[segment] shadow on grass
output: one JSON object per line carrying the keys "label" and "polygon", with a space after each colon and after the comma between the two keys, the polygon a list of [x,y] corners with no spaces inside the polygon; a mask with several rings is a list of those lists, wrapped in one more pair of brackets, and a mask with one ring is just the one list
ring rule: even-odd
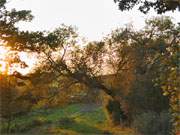
{"label": "shadow on grass", "polygon": [[75,122],[70,123],[72,124],[60,124],[59,123],[58,128],[63,129],[69,130],[79,133],[85,133],[88,134],[86,133],[91,134],[102,134],[103,132],[103,131],[95,127],[89,125],[85,123]]}

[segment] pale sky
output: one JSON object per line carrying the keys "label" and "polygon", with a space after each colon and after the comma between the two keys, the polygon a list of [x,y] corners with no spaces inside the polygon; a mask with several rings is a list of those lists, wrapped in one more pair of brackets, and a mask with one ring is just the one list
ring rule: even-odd
{"label": "pale sky", "polygon": [[[118,10],[118,6],[111,0],[9,0],[8,8],[15,8],[19,10],[23,9],[32,10],[32,14],[35,16],[34,20],[30,23],[20,23],[20,28],[24,30],[32,30],[34,31],[39,30],[43,31],[44,30],[52,30],[59,26],[63,23],[67,25],[72,25],[77,27],[79,32],[81,36],[85,37],[89,40],[100,40],[104,36],[111,32],[114,29],[118,27],[125,27],[125,24],[133,23],[134,27],[138,30],[144,26],[144,20],[153,16],[157,16],[152,10],[150,14],[145,15],[141,13],[135,9],[131,11],[122,12]],[[175,12],[173,13],[169,12],[165,14],[171,16],[175,22],[180,21],[180,12]]]}

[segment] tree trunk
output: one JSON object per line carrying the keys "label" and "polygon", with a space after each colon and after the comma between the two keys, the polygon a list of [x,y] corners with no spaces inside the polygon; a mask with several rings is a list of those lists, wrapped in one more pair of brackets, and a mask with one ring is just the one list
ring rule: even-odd
{"label": "tree trunk", "polygon": [[82,83],[83,83],[89,87],[93,89],[98,89],[104,91],[110,98],[107,103],[105,107],[106,111],[107,109],[109,119],[113,125],[119,125],[121,124],[122,126],[127,119],[127,116],[125,115],[123,110],[122,110],[120,102],[117,100],[116,99],[116,95],[115,90],[107,88],[103,83],[99,81],[95,78],[90,78],[90,77],[86,75],[80,76],[73,75],[72,77]]}
{"label": "tree trunk", "polygon": [[127,120],[127,116],[125,115],[123,110],[122,110],[120,102],[114,99],[109,99],[107,102],[106,106],[105,104],[105,109],[107,110],[108,116],[111,124],[115,126],[118,125],[124,125],[126,120]]}

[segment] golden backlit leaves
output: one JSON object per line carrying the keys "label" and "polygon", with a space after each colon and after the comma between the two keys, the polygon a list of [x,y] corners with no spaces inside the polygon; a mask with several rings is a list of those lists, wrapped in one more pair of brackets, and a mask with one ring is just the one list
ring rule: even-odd
{"label": "golden backlit leaves", "polygon": [[6,60],[5,62],[5,56],[8,52],[8,49],[2,46],[0,46],[0,73],[5,74],[9,73],[8,72],[8,64]]}
{"label": "golden backlit leaves", "polygon": [[36,60],[35,56],[26,52],[19,52],[17,53],[19,58],[21,58],[19,59],[27,64],[27,67],[23,68],[18,64],[16,63],[12,64],[11,61],[12,61],[11,58],[13,57],[9,56],[11,51],[10,50],[10,49],[3,46],[0,46],[0,73],[3,74],[11,74],[15,71],[17,71],[24,75],[29,73],[32,69],[34,66],[36,62]]}

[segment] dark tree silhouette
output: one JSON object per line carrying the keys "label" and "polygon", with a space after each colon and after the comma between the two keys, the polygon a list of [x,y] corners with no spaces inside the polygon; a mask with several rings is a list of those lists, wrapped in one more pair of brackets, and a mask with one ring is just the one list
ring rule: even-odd
{"label": "dark tree silhouette", "polygon": [[157,0],[153,1],[147,0],[143,1],[145,0],[114,0],[115,3],[118,3],[119,8],[121,11],[128,10],[132,9],[133,8],[137,5],[138,5],[139,10],[144,13],[148,13],[148,11],[152,8],[159,14],[165,13],[165,12],[169,11],[173,11],[177,9],[179,9],[180,11],[180,1],[178,0]]}

